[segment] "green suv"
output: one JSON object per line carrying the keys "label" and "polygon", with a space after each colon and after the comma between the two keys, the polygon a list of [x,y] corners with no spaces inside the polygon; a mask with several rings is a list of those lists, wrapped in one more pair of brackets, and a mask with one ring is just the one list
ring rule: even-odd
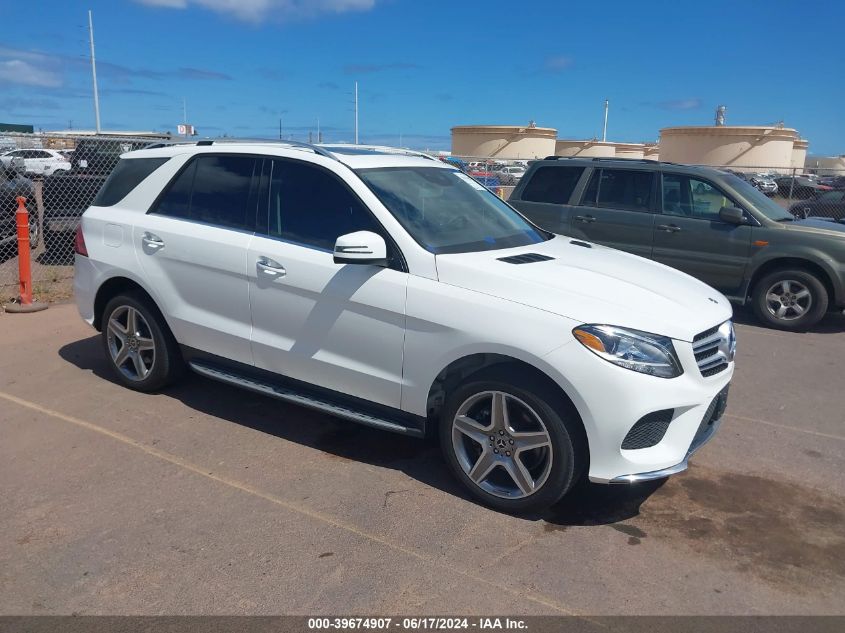
{"label": "green suv", "polygon": [[845,307],[845,225],[816,219],[799,220],[748,183],[734,175],[712,168],[633,159],[588,159],[551,157],[534,162],[510,196],[509,202],[539,226],[555,232],[620,249],[677,268],[713,286],[738,305],[750,302],[757,316],[769,326],[799,331],[817,323],[829,309]]}

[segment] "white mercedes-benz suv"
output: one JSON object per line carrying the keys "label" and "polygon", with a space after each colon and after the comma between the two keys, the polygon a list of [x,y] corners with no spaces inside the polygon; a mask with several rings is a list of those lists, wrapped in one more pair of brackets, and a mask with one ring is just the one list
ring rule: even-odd
{"label": "white mercedes-benz suv", "polygon": [[713,435],[724,411],[736,351],[731,308],[724,296],[689,276],[652,261],[539,229],[480,184],[448,164],[421,154],[361,146],[317,146],[289,143],[199,141],[126,153],[83,218],[76,239],[75,295],[82,317],[102,333],[103,349],[116,379],[131,389],[155,392],[176,380],[185,366],[206,377],[382,429],[415,436],[436,435],[454,475],[482,502],[508,512],[537,511],[559,500],[581,477],[604,483],[630,483],[664,477],[685,469],[690,455]]}

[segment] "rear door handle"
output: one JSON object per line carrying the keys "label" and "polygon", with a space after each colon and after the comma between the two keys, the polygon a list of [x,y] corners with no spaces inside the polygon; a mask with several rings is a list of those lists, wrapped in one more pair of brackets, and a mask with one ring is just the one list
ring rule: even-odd
{"label": "rear door handle", "polygon": [[282,277],[286,275],[286,271],[284,267],[273,259],[261,255],[256,262],[256,267],[261,274],[268,277]]}
{"label": "rear door handle", "polygon": [[154,234],[149,232],[145,232],[142,237],[142,243],[149,248],[153,250],[158,250],[164,247],[165,243],[161,238]]}
{"label": "rear door handle", "polygon": [[581,215],[577,215],[574,219],[580,222],[587,223],[591,223],[596,221],[595,217],[591,215],[587,215],[583,216]]}
{"label": "rear door handle", "polygon": [[666,225],[667,224],[662,224],[655,227],[658,229],[665,232],[673,233],[681,231],[681,227],[674,224]]}

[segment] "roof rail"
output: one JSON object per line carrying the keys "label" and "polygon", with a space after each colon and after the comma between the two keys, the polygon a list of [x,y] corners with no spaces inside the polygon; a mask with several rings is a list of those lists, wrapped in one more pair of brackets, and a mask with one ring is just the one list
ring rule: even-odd
{"label": "roof rail", "polygon": [[688,166],[682,164],[645,158],[615,157],[590,157],[568,156],[558,156],[552,155],[544,158],[543,160],[591,160],[597,162],[605,161],[616,162],[631,162],[655,164],[675,165],[680,166]]}
{"label": "roof rail", "polygon": [[334,143],[332,144],[322,144],[318,147],[323,147],[328,149],[333,148],[352,148],[382,152],[388,154],[395,154],[421,157],[437,161],[438,159],[423,152],[401,148],[386,146],[358,144]]}
{"label": "roof rail", "polygon": [[195,144],[198,146],[211,146],[217,144],[235,143],[252,144],[269,144],[310,150],[314,153],[337,161],[337,157],[328,151],[316,145],[306,142],[290,140],[259,139],[228,138],[198,140]]}

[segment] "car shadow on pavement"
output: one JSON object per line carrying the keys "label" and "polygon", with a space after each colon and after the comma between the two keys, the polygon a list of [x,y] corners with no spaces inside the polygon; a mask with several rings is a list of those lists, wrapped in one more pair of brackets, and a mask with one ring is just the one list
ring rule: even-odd
{"label": "car shadow on pavement", "polygon": [[[256,394],[246,398],[243,390],[188,372],[179,383],[161,392],[158,396],[175,398],[196,411],[298,444],[322,451],[334,457],[397,470],[425,484],[472,503],[477,503],[453,478],[435,442],[378,430]],[[584,482],[578,485],[560,502],[548,511],[538,515],[520,517],[527,520],[544,521],[549,529],[577,525],[583,526],[608,524],[626,520],[638,514],[640,506],[663,482],[634,486],[607,486]],[[103,353],[98,335],[64,345],[59,351],[59,356],[68,363],[110,382],[114,382]]]}

